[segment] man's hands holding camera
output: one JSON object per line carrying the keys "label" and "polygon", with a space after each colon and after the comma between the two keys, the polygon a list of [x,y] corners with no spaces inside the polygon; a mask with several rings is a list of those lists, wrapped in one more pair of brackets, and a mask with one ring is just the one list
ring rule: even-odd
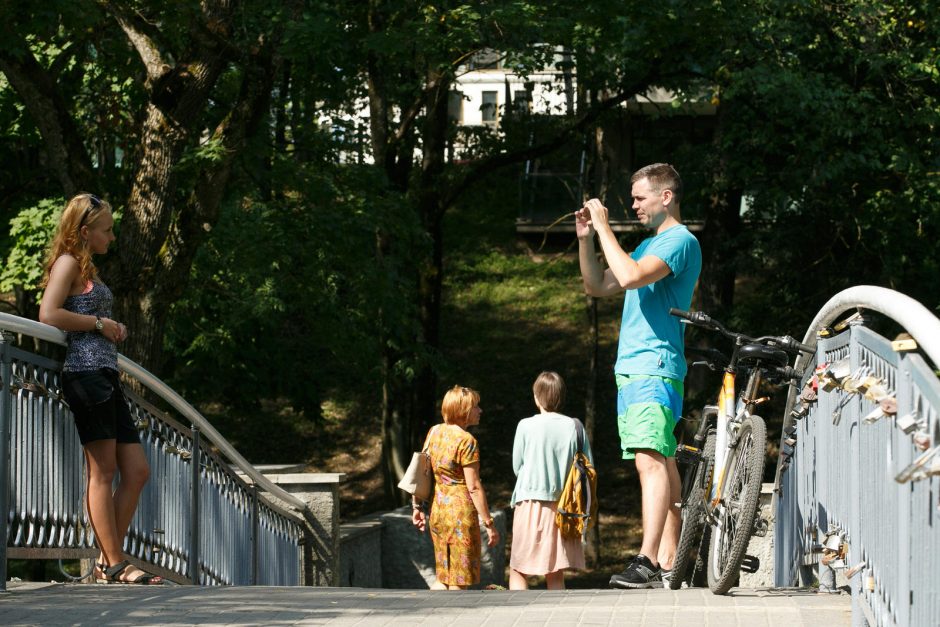
{"label": "man's hands holding camera", "polygon": [[576,234],[579,239],[584,239],[593,236],[596,224],[608,224],[608,210],[597,198],[592,198],[586,202],[582,208],[575,212],[576,226]]}

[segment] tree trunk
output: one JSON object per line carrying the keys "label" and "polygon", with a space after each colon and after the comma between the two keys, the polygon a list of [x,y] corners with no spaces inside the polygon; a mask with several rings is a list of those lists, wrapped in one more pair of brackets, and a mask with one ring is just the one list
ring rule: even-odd
{"label": "tree trunk", "polygon": [[[450,82],[438,75],[432,74],[428,83],[437,85],[428,102],[423,132],[423,154],[420,179],[417,196],[417,204],[423,227],[430,236],[432,249],[430,258],[419,267],[419,283],[418,287],[422,341],[433,352],[440,347],[440,321],[442,297],[443,257],[443,239],[442,222],[444,211],[440,185],[446,161],[446,144],[448,124],[448,94]],[[436,420],[434,414],[438,381],[434,369],[426,360],[422,360],[416,380],[415,397],[411,422],[414,427],[413,438],[421,438]]]}
{"label": "tree trunk", "polygon": [[[599,333],[598,322],[598,299],[587,295],[585,299],[589,335],[588,380],[585,398],[585,429],[591,442],[595,442],[594,437],[596,421],[596,395],[598,384]],[[605,199],[610,179],[609,162],[605,148],[605,136],[602,124],[594,128],[593,141],[587,142],[590,157],[589,162],[590,166],[589,171],[593,173],[591,186],[584,185],[583,202],[590,196]],[[601,557],[600,526],[599,521],[595,521],[595,525],[588,534],[585,549],[585,557],[589,566],[597,566]],[[592,101],[596,100],[596,94],[590,93]]]}
{"label": "tree trunk", "polygon": [[[742,194],[740,189],[734,189],[727,179],[725,171],[725,158],[720,152],[713,176],[711,197],[705,208],[704,227],[700,237],[703,259],[703,264],[698,286],[699,308],[719,319],[725,319],[732,311],[737,267],[736,243],[741,236],[742,224],[740,213]],[[719,106],[714,142],[717,151],[721,143],[723,123],[728,113],[727,108]]]}
{"label": "tree trunk", "polygon": [[412,445],[413,437],[409,424],[410,408],[408,389],[395,374],[396,364],[401,354],[386,344],[383,351],[382,374],[383,385],[382,396],[382,452],[383,486],[387,502],[392,505],[402,505],[406,503],[407,498],[405,493],[397,488],[397,484],[403,475],[410,461],[411,453],[418,448]]}

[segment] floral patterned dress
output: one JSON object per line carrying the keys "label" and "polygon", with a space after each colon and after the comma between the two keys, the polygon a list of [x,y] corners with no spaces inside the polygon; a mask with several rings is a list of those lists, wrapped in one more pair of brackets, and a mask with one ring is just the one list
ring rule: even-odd
{"label": "floral patterned dress", "polygon": [[435,481],[435,493],[431,511],[429,525],[434,547],[437,577],[441,583],[461,586],[477,584],[480,580],[480,572],[482,541],[479,520],[464,478],[463,467],[479,461],[479,453],[476,440],[472,435],[457,425],[437,424],[429,431],[424,448],[430,454]]}

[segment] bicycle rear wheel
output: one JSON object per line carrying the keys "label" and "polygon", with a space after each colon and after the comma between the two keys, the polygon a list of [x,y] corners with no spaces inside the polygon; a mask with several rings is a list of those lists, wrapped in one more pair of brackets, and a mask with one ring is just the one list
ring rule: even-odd
{"label": "bicycle rear wheel", "polygon": [[730,451],[730,458],[727,466],[730,470],[717,512],[717,523],[712,529],[707,571],[709,589],[715,594],[724,594],[737,582],[742,562],[753,530],[758,508],[764,465],[766,438],[766,429],[763,419],[756,415],[743,419],[735,448]]}
{"label": "bicycle rear wheel", "polygon": [[701,542],[701,535],[705,525],[705,495],[710,488],[715,452],[715,430],[709,430],[693,478],[693,484],[681,508],[682,525],[670,581],[670,589],[679,589],[684,581],[693,586],[691,567],[695,564]]}

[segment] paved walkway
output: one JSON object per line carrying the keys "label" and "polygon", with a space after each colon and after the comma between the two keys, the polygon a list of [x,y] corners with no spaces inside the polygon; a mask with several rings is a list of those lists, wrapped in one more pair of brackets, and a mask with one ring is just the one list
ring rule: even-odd
{"label": "paved walkway", "polygon": [[0,593],[0,625],[341,625],[345,626],[418,625],[442,625],[449,627],[493,626],[560,627],[615,625],[681,626],[787,626],[839,627],[851,625],[850,599],[846,594],[826,595],[798,589],[756,590],[734,589],[728,596],[716,596],[702,589],[624,591],[606,590],[534,591],[520,592],[498,591],[443,592],[338,588],[137,586],[19,583],[8,583],[8,593]]}

